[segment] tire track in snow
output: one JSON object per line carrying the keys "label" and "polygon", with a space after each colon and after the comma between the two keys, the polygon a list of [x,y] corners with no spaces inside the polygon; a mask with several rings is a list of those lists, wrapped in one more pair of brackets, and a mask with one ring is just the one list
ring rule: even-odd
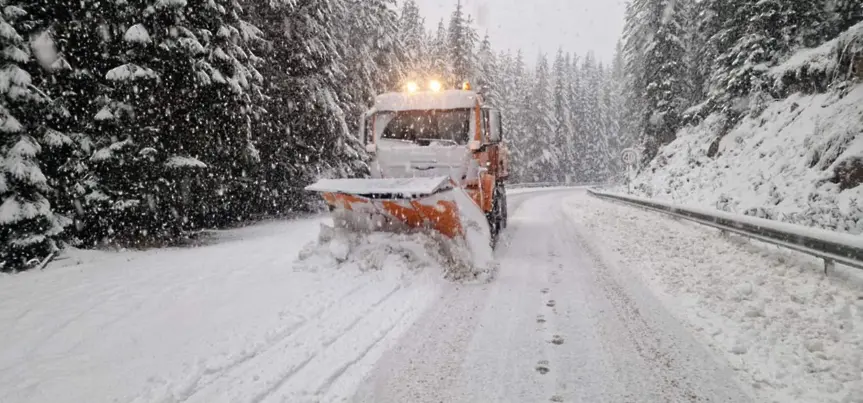
{"label": "tire track in snow", "polygon": [[380,290],[370,286],[370,282],[365,284],[349,295],[359,294],[354,298],[345,295],[320,314],[317,318],[313,318],[296,330],[256,355],[228,369],[215,379],[197,390],[191,391],[184,401],[193,402],[256,402],[266,398],[312,361],[321,349],[320,344],[322,340],[343,335],[347,332],[357,315],[366,316],[378,304],[392,296],[401,286],[397,285],[380,295]]}
{"label": "tire track in snow", "polygon": [[[340,339],[343,335],[348,333],[356,327],[367,315],[358,316],[342,333],[323,342],[322,345],[323,348],[327,348]],[[373,310],[382,304],[390,298],[397,292],[403,288],[400,286],[398,286],[390,292],[385,295],[379,300],[370,306],[369,310]]]}
{"label": "tire track in snow", "polygon": [[[22,354],[24,358],[29,361],[35,352],[40,349],[50,341],[60,336],[62,332],[73,324],[79,319],[102,306],[101,300],[91,304],[90,304],[84,309],[80,310],[49,330],[45,332],[46,334],[39,342],[33,343],[31,347]],[[4,368],[4,370],[11,369],[11,365],[9,368]]]}
{"label": "tire track in snow", "polygon": [[219,379],[228,372],[265,353],[309,324],[310,321],[323,315],[340,302],[361,290],[369,286],[369,283],[363,283],[334,299],[330,299],[326,304],[307,317],[289,325],[266,337],[264,342],[250,350],[244,351],[224,364],[209,364],[196,376],[186,382],[187,386],[181,389],[179,402],[185,402],[197,393]]}
{"label": "tire track in snow", "polygon": [[[153,299],[148,296],[137,294],[132,290],[151,288],[149,283],[170,284],[160,290],[162,297],[173,295],[190,288],[200,287],[200,284],[219,277],[214,273],[189,279],[181,270],[163,273],[171,277],[171,281],[166,281],[164,277],[144,277],[133,282],[120,271],[111,274],[111,279],[103,284],[88,280],[34,300],[30,306],[41,305],[47,301],[71,299],[73,295],[87,293],[92,295],[89,300],[94,301],[84,309],[63,315],[67,318],[49,330],[39,332],[45,334],[40,341],[32,343],[31,347],[21,353],[21,361],[29,362],[35,360],[34,355],[55,340],[79,337],[80,335],[69,328],[73,326],[80,326],[82,317],[93,321],[92,327],[103,330],[123,321],[146,305],[153,304]],[[169,257],[156,257],[139,254],[129,258],[115,257],[111,259],[120,265],[133,261],[153,261],[155,266],[169,266],[173,260]],[[65,347],[65,351],[52,352],[52,356],[61,356],[75,350],[81,345],[88,342],[85,337]],[[31,314],[32,308],[28,308],[12,322],[16,328],[26,322],[24,318]],[[200,253],[197,249],[180,249],[178,253],[190,255]],[[4,371],[22,364],[18,362],[11,362],[8,367],[0,368]],[[115,304],[117,300],[134,301],[131,305]],[[107,317],[106,319],[93,320],[94,312]],[[257,266],[260,261],[254,261],[247,264],[244,268]],[[266,256],[266,250],[261,250],[262,253],[251,253],[252,256]],[[84,263],[75,269],[82,270],[92,263]],[[218,252],[214,246],[209,246],[212,250]],[[38,316],[34,321],[39,322]]]}
{"label": "tire track in snow", "polygon": [[407,330],[397,345],[384,353],[369,376],[362,381],[362,386],[350,401],[358,403],[399,403],[417,400],[417,395],[424,398],[418,401],[450,401],[445,392],[453,389],[458,380],[461,365],[475,328],[478,324],[477,317],[484,308],[488,286],[463,286],[447,283],[435,303]]}
{"label": "tire track in snow", "polygon": [[294,367],[281,377],[276,383],[265,390],[258,393],[249,401],[252,403],[259,403],[263,401],[284,385],[288,380],[308,365],[318,354],[312,354],[306,359]]}
{"label": "tire track in snow", "polygon": [[408,287],[399,289],[370,309],[368,313],[359,318],[349,331],[342,334],[317,356],[313,362],[300,373],[290,379],[276,392],[270,395],[264,402],[314,402],[342,400],[352,395],[365,375],[388,348],[414,321],[425,308],[429,299],[438,293],[436,288],[414,287]]}
{"label": "tire track in snow", "polygon": [[408,312],[406,311],[401,314],[395,322],[390,326],[366,348],[360,352],[361,353],[337,369],[327,378],[325,383],[318,388],[316,392],[319,395],[329,390],[335,381],[346,372],[349,368],[357,363],[362,359],[367,356],[372,349],[380,344],[383,339],[389,335],[401,319],[405,317]]}

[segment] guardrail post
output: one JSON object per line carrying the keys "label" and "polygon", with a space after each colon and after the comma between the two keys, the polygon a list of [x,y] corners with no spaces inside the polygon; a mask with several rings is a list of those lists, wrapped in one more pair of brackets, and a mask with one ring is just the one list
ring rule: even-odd
{"label": "guardrail post", "polygon": [[829,271],[835,269],[835,262],[834,260],[825,258],[824,261],[824,273],[825,275],[829,275]]}

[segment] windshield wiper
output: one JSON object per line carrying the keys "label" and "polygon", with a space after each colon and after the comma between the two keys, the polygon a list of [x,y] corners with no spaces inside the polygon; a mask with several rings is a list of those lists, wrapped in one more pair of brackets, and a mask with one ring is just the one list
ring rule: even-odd
{"label": "windshield wiper", "polygon": [[449,139],[445,139],[423,138],[416,138],[416,142],[422,146],[429,146],[434,142],[445,143],[449,144],[453,146],[459,146],[459,143],[457,141]]}

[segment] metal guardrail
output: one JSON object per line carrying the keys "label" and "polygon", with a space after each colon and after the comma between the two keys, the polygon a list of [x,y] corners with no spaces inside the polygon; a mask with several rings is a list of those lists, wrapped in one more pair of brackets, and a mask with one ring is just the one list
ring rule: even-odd
{"label": "metal guardrail", "polygon": [[863,236],[858,236],[753,217],[723,212],[717,210],[678,206],[654,200],[603,192],[588,188],[588,193],[597,198],[620,202],[664,213],[725,231],[738,234],[764,242],[805,253],[825,260],[825,274],[837,263],[863,270]]}
{"label": "metal guardrail", "polygon": [[508,184],[505,186],[509,189],[541,188],[546,187],[594,187],[602,186],[605,184],[595,183],[571,183],[549,182],[537,182],[535,183],[526,183]]}

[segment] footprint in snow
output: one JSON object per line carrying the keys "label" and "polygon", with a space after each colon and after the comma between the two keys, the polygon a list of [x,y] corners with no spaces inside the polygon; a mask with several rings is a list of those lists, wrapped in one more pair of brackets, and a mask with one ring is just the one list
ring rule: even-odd
{"label": "footprint in snow", "polygon": [[555,307],[556,305],[556,301],[554,300],[549,300],[546,305],[546,306],[551,307]]}
{"label": "footprint in snow", "polygon": [[564,398],[558,395],[555,395],[550,398],[551,403],[552,402],[564,402]]}
{"label": "footprint in snow", "polygon": [[542,361],[539,361],[538,365],[535,367],[536,371],[543,375],[551,371],[548,367],[549,362],[545,360]]}
{"label": "footprint in snow", "polygon": [[544,315],[538,315],[537,318],[537,323],[541,324],[546,323],[546,318],[545,320]]}
{"label": "footprint in snow", "polygon": [[550,292],[549,288],[543,288],[541,291],[542,294],[548,294]]}
{"label": "footprint in snow", "polygon": [[551,342],[552,343],[556,345],[560,345],[564,344],[564,340],[562,336],[558,335],[554,335]]}

